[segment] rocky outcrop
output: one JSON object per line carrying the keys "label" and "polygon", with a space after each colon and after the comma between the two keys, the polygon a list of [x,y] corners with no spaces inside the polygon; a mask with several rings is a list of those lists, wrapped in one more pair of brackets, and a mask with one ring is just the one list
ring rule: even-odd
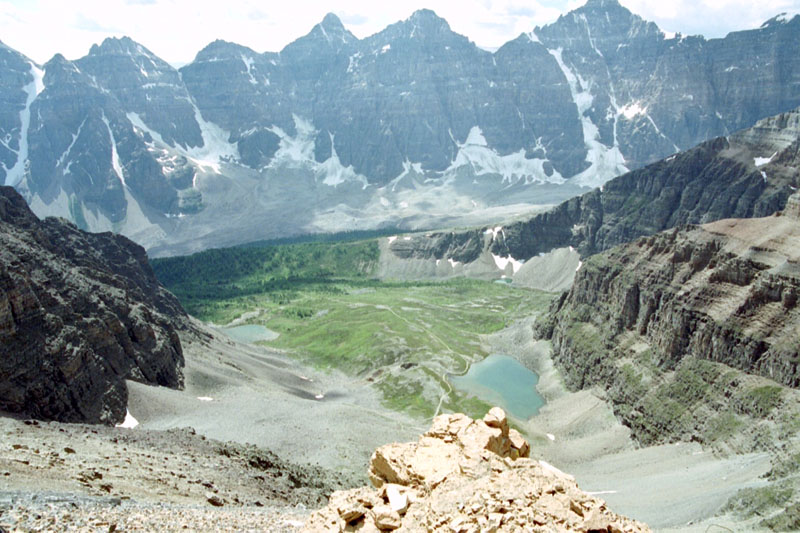
{"label": "rocky outcrop", "polygon": [[518,432],[508,427],[505,412],[494,407],[482,420],[473,420],[461,414],[436,416],[430,430],[415,443],[391,444],[377,449],[370,462],[369,477],[375,489],[366,487],[334,493],[327,507],[312,514],[302,531],[452,531],[459,532],[537,530],[627,532],[650,531],[647,526],[615,514],[600,500],[581,491],[571,477],[543,462],[530,459],[528,445]]}
{"label": "rocky outcrop", "polygon": [[[555,323],[552,335],[558,359],[577,386],[584,386],[601,377],[590,365],[576,364],[586,356],[567,333],[578,316],[600,327],[609,340],[628,331],[642,335],[651,347],[656,364],[666,368],[675,368],[683,357],[694,357],[719,362],[748,373],[757,374],[795,388],[800,387],[800,341],[797,334],[800,329],[800,224],[795,216],[776,216],[757,219],[728,219],[698,227],[686,227],[642,239],[591,258],[584,263],[569,294],[560,300],[553,312]],[[798,195],[794,195],[787,211],[795,213]]]}
{"label": "rocky outcrop", "polygon": [[784,211],[762,219],[726,219],[700,226],[686,226],[643,238],[586,259],[579,270],[572,288],[553,303],[550,313],[535,325],[539,336],[553,339],[553,359],[570,389],[592,389],[607,397],[621,421],[630,427],[635,438],[644,445],[678,441],[697,441],[728,451],[770,451],[792,446],[800,385],[800,306],[800,219],[797,214],[799,194],[794,195]]}
{"label": "rocky outcrop", "polygon": [[159,284],[149,265],[144,249],[124,237],[111,234],[91,234],[83,232],[65,220],[51,218],[41,221],[32,213],[21,196],[11,187],[0,187],[0,373],[0,409],[46,419],[111,423],[120,422],[125,416],[127,400],[126,379],[172,387],[182,387],[183,356],[178,331],[190,327],[187,316],[176,299]]}
{"label": "rocky outcrop", "polygon": [[791,196],[787,201],[786,207],[784,211],[784,215],[790,218],[793,218],[800,221],[800,195],[794,194],[796,195]]}

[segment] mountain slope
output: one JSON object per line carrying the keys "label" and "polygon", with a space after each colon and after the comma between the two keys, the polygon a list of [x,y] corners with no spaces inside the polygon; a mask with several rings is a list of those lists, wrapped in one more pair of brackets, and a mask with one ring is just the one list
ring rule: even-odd
{"label": "mountain slope", "polygon": [[148,264],[144,250],[123,236],[83,233],[66,221],[52,218],[41,221],[30,211],[22,197],[10,187],[0,187],[0,339],[0,409],[46,419],[111,423],[122,421],[125,416],[127,401],[126,379],[172,387],[182,387],[183,354],[177,331],[189,328],[188,317],[174,297],[160,286]]}
{"label": "mountain slope", "polygon": [[[781,209],[789,197],[800,185],[800,176],[797,171],[800,160],[800,109],[759,121],[754,127],[723,138],[715,139],[638,170],[627,173],[586,194],[566,201],[552,209],[525,220],[498,227],[454,233],[431,233],[404,240],[394,240],[386,246],[385,261],[423,260],[427,261],[452,259],[460,263],[475,264],[486,259],[500,267],[482,273],[496,277],[505,272],[504,263],[526,261],[559,248],[572,247],[585,257],[640,237],[685,224],[697,224],[730,217],[747,218],[767,216]],[[454,267],[449,274],[462,272]]]}
{"label": "mountain slope", "polygon": [[[628,171],[800,105],[799,18],[775,17],[759,29],[733,33],[721,40],[668,35],[612,0],[590,1],[551,24],[522,35],[490,54],[451,30],[446,21],[424,9],[370,37],[357,40],[333,14],[278,53],[259,53],[237,44],[217,41],[202,49],[192,63],[176,70],[128,38],[106,40],[75,62],[56,57],[41,70],[21,55],[3,47],[4,66],[11,73],[0,87],[9,121],[8,137],[0,151],[0,179],[19,188],[38,214],[67,216],[85,229],[121,231],[161,255],[292,234],[394,225],[409,228],[479,224],[523,214],[530,205],[556,203]],[[301,214],[290,206],[299,201],[309,207]]]}
{"label": "mountain slope", "polygon": [[572,288],[554,303],[549,316],[536,327],[540,335],[552,339],[555,364],[572,390],[595,388],[610,401],[618,418],[631,429],[634,437],[643,445],[681,441],[696,442],[727,453],[768,452],[773,465],[764,482],[733,497],[726,510],[759,517],[760,526],[783,532],[797,529],[800,444],[797,439],[800,416],[800,307],[800,193],[791,196],[784,211],[770,217],[747,219],[725,219],[699,226],[686,226],[640,239],[588,258],[579,269]]}

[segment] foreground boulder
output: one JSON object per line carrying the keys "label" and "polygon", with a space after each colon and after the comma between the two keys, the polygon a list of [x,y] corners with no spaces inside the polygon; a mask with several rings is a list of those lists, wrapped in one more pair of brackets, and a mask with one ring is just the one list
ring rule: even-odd
{"label": "foreground boulder", "polygon": [[431,429],[415,443],[390,444],[377,449],[370,460],[369,477],[375,488],[364,487],[333,493],[327,507],[312,514],[302,530],[307,532],[376,531],[439,531],[451,533],[521,531],[640,532],[650,531],[647,526],[611,512],[604,502],[580,490],[572,477],[561,472],[544,462],[530,459],[528,444],[517,431],[508,427],[505,412],[495,407],[481,420],[474,420],[462,414],[441,415],[434,419]]}
{"label": "foreground boulder", "polygon": [[38,418],[72,422],[120,423],[125,417],[127,401],[126,379],[172,387],[182,387],[183,354],[177,330],[189,328],[189,319],[176,299],[159,284],[149,265],[144,249],[126,238],[108,233],[89,235],[63,219],[39,220],[30,210],[22,197],[11,187],[0,187],[0,409]]}

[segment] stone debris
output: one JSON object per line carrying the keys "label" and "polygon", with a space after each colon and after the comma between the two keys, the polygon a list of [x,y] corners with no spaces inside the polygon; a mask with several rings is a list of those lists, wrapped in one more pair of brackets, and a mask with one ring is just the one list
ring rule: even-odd
{"label": "stone debris", "polygon": [[505,412],[495,407],[481,420],[474,420],[462,414],[445,414],[435,418],[429,431],[416,442],[388,444],[377,449],[371,459],[368,474],[374,489],[367,487],[334,492],[328,506],[312,514],[301,530],[306,532],[383,531],[423,531],[457,533],[528,531],[561,531],[623,533],[650,532],[646,525],[613,513],[603,501],[580,490],[572,477],[542,462],[530,459],[530,447],[518,432],[509,428]]}
{"label": "stone debris", "polygon": [[224,500],[218,495],[211,492],[206,492],[206,498],[209,504],[216,507],[220,507],[224,506]]}

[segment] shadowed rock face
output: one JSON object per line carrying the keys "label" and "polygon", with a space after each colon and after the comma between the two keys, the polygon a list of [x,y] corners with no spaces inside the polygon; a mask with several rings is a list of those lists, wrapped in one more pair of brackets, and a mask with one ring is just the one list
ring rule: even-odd
{"label": "shadowed rock face", "polygon": [[182,387],[183,354],[177,330],[189,328],[188,318],[176,299],[158,283],[148,263],[144,249],[124,237],[111,234],[88,234],[63,219],[48,218],[42,222],[30,211],[22,197],[10,187],[0,187],[0,409],[46,419],[111,423],[121,421],[125,415],[127,400],[126,379],[176,388]]}

